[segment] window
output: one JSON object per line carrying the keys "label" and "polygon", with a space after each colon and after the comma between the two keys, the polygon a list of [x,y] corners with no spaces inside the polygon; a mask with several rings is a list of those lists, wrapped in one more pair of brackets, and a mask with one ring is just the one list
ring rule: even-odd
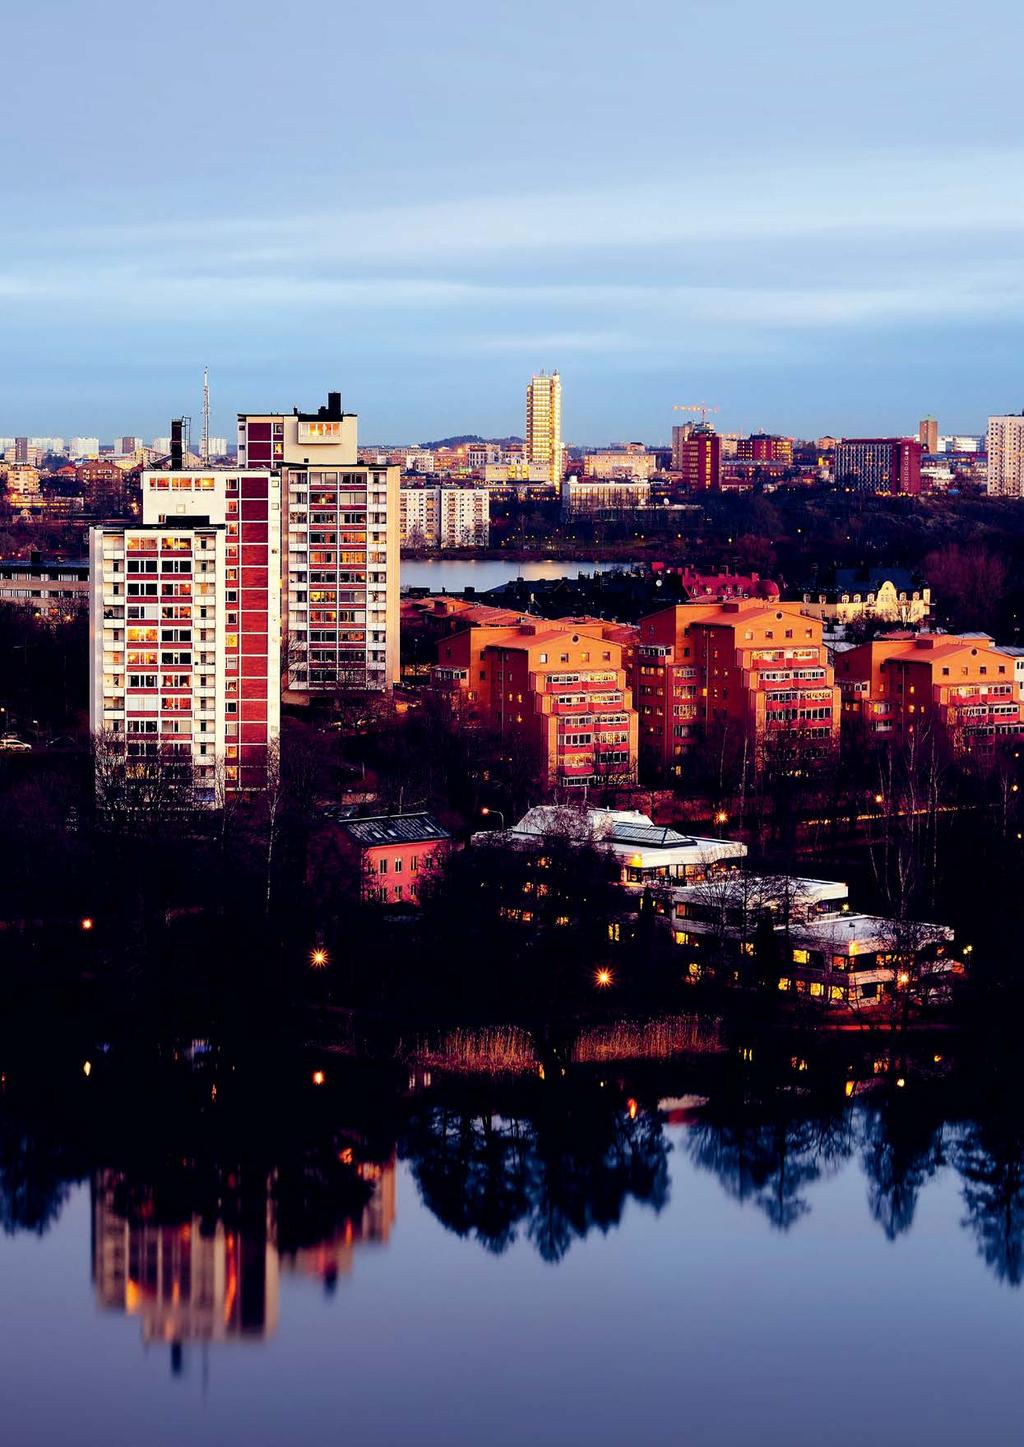
{"label": "window", "polygon": [[378,873],[382,875],[388,873],[388,862],[386,858],[382,858],[378,864]]}

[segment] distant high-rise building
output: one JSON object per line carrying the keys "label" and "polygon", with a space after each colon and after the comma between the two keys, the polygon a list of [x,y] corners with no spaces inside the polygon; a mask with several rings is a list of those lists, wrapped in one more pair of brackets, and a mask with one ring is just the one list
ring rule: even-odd
{"label": "distant high-rise building", "polygon": [[124,456],[130,456],[144,447],[144,438],[132,435],[125,435],[118,438],[115,443],[115,449],[118,454]]}
{"label": "distant high-rise building", "polygon": [[695,423],[688,422],[683,424],[672,426],[672,452],[671,465],[673,471],[683,471],[683,446],[689,439],[694,429]]}
{"label": "distant high-rise building", "polygon": [[228,456],[228,443],[226,438],[211,436],[208,439],[208,451],[210,459],[224,458]]}
{"label": "distant high-rise building", "polygon": [[71,437],[68,442],[68,454],[73,458],[95,458],[99,456],[100,450],[100,445],[98,437]]}
{"label": "distant high-rise building", "polygon": [[90,633],[93,640],[90,673],[90,722],[93,733],[102,736],[115,768],[178,769],[201,803],[217,805],[226,793],[264,788],[279,731],[280,697],[281,485],[276,473],[264,472],[148,471],[142,475],[142,522],[104,524],[90,530]]}
{"label": "distant high-rise building", "polygon": [[988,423],[987,450],[988,463],[987,489],[988,495],[1018,498],[1024,497],[1024,414],[990,416]]}
{"label": "distant high-rise building", "polygon": [[527,389],[526,410],[526,434],[527,460],[532,463],[543,464],[548,470],[549,480],[556,485],[561,481],[563,466],[563,451],[561,435],[561,381],[557,371],[549,374],[543,372],[533,376]]}
{"label": "distant high-rise building", "polygon": [[691,432],[689,438],[679,447],[680,459],[679,470],[682,474],[685,485],[692,490],[717,490],[721,485],[721,439],[709,424],[698,424]]}
{"label": "distant high-rise building", "polygon": [[793,462],[793,439],[786,437],[760,433],[739,439],[736,452],[737,461],[749,463],[782,463],[788,465]]}
{"label": "distant high-rise building", "polygon": [[295,696],[349,689],[385,690],[399,680],[399,593],[400,537],[399,467],[358,463],[357,415],[342,412],[341,394],[333,391],[316,413],[238,414],[238,467],[279,471],[282,481],[282,526],[283,620],[286,642],[287,690]]}
{"label": "distant high-rise building", "polygon": [[167,436],[153,438],[151,444],[152,450],[158,454],[169,455],[171,450],[171,438]]}
{"label": "distant high-rise building", "polygon": [[929,454],[935,454],[938,450],[938,421],[932,417],[927,417],[921,420],[919,427],[918,437],[924,451]]}
{"label": "distant high-rise building", "polygon": [[917,495],[921,489],[920,465],[922,445],[918,439],[878,438],[855,438],[838,441],[834,456],[834,476],[837,486],[857,492]]}

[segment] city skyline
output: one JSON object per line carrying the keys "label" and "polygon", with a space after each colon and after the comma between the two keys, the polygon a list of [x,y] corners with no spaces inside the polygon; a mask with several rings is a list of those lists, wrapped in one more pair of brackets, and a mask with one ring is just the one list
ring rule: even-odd
{"label": "city skyline", "polygon": [[[597,3],[584,26],[551,27],[549,11],[521,5],[484,34],[461,3],[441,16],[344,14],[310,2],[287,14],[222,6],[214,16],[187,0],[175,12],[186,60],[174,64],[129,10],[112,3],[95,16],[61,11],[61,46],[53,46],[48,5],[8,19],[11,54],[47,55],[52,84],[73,86],[116,51],[128,81],[133,125],[124,125],[125,86],[92,87],[73,128],[36,104],[34,68],[16,67],[4,94],[9,213],[0,268],[6,339],[1,428],[117,431],[129,415],[143,433],[162,433],[168,406],[197,415],[201,366],[211,366],[216,433],[240,410],[290,407],[329,374],[358,395],[365,436],[423,438],[466,429],[499,436],[516,426],[524,374],[558,367],[566,380],[565,436],[603,441],[614,435],[653,438],[667,431],[672,402],[707,397],[720,404],[723,429],[891,435],[932,411],[953,431],[982,431],[984,417],[1020,406],[1016,344],[1024,307],[1019,251],[1024,206],[1008,184],[1024,144],[1011,81],[1021,14],[988,0],[947,28],[916,0],[894,8],[869,0],[853,23],[801,0],[763,14],[748,6],[648,5],[639,16]],[[218,103],[228,78],[314,33],[317,41],[279,80],[279,104],[268,109],[255,91]],[[689,64],[681,93],[665,57],[716,56],[715,65]],[[331,102],[344,58],[345,105]]]}

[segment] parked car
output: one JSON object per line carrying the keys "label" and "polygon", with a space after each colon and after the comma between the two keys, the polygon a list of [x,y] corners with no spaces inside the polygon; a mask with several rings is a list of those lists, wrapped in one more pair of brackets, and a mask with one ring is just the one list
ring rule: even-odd
{"label": "parked car", "polygon": [[0,736],[0,752],[26,752],[31,751],[31,745],[23,741],[12,735]]}

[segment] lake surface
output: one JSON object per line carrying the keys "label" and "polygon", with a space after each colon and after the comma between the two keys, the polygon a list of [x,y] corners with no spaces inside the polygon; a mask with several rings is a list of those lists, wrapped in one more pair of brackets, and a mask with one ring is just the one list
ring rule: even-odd
{"label": "lake surface", "polygon": [[479,591],[484,591],[520,577],[530,581],[568,576],[574,578],[581,572],[588,573],[609,571],[627,565],[613,562],[542,560],[519,562],[489,559],[466,560],[434,558],[423,560],[403,559],[401,563],[401,587],[424,586],[434,591],[460,591],[467,587],[474,587]]}
{"label": "lake surface", "polygon": [[844,1444],[1006,1444],[1021,1440],[1019,1376],[1024,1339],[1024,1116],[1019,1089],[992,1112],[939,1066],[885,1059],[827,1068],[783,1058],[764,1075],[738,1051],[710,1063],[539,1071],[522,1080],[456,1080],[428,1070],[366,1073],[327,1059],[320,1086],[304,1062],[269,1079],[214,1057],[157,1078],[103,1061],[41,1084],[4,1075],[0,1272],[5,1317],[0,1376],[5,1441],[15,1444],[381,1444]]}

